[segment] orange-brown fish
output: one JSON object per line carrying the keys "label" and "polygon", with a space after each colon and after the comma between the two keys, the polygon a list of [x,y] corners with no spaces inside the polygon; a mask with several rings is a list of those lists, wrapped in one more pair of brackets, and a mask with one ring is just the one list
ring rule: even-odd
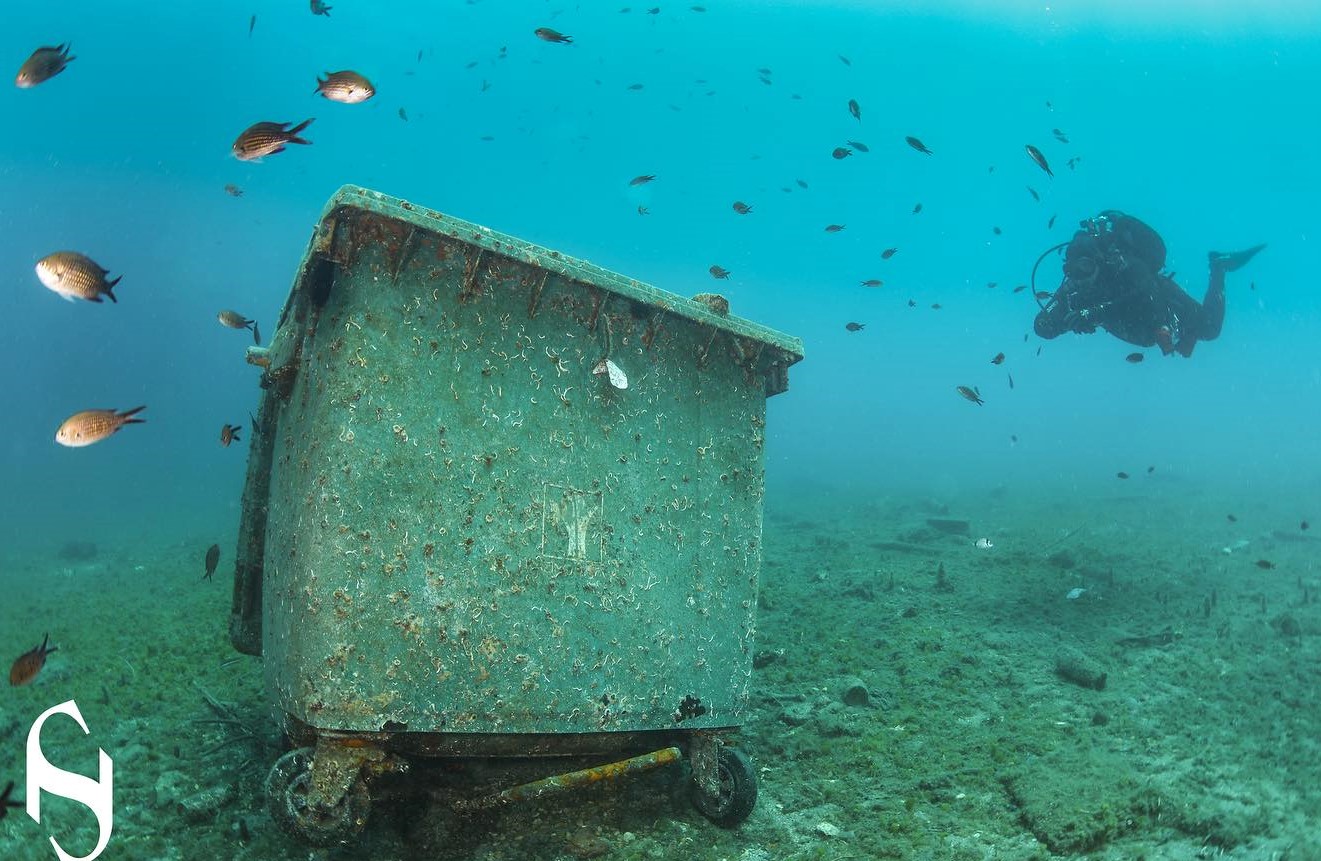
{"label": "orange-brown fish", "polygon": [[829,224],[823,230],[828,233],[836,233],[846,229],[846,225],[836,224]]}
{"label": "orange-brown fish", "polygon": [[217,567],[221,552],[219,544],[213,544],[208,549],[205,556],[205,571],[203,579],[210,580]]}
{"label": "orange-brown fish", "polygon": [[649,209],[642,205],[637,206],[637,213],[640,215],[646,215],[650,214]]}
{"label": "orange-brown fish", "polygon": [[917,202],[911,212],[915,215],[921,213],[923,206],[922,202]]}
{"label": "orange-brown fish", "polygon": [[228,328],[237,329],[250,329],[253,333],[255,344],[261,345],[261,338],[257,321],[245,318],[242,314],[231,310],[223,310],[217,314],[217,321]]}
{"label": "orange-brown fish", "polygon": [[735,201],[732,205],[732,207],[737,214],[746,215],[752,211],[752,207],[749,205],[741,201]]}
{"label": "orange-brown fish", "polygon": [[1123,471],[1116,472],[1116,476],[1118,479],[1125,480],[1129,478],[1129,474]]}
{"label": "orange-brown fish", "polygon": [[540,27],[533,32],[537,37],[545,41],[553,43],[571,44],[574,39],[570,36],[562,34],[553,29],[546,27]]}
{"label": "orange-brown fish", "polygon": [[848,322],[845,327],[848,332],[857,332],[863,330],[866,324],[854,322]]}
{"label": "orange-brown fish", "polygon": [[913,136],[907,136],[905,139],[908,144],[917,151],[929,155],[934,153],[919,139]]}
{"label": "orange-brown fish", "polygon": [[860,121],[860,104],[854,99],[850,99],[848,102],[848,109],[851,116]]}
{"label": "orange-brown fish", "polygon": [[314,91],[329,100],[347,104],[357,104],[372,98],[376,93],[374,86],[366,77],[352,70],[343,70],[335,72],[325,72],[326,79],[317,78],[317,85]]}
{"label": "orange-brown fish", "polygon": [[237,159],[245,161],[256,161],[265,156],[281,152],[285,149],[286,144],[310,145],[311,142],[298,135],[312,122],[314,118],[310,118],[291,128],[291,123],[269,122],[259,122],[247,128],[237,137],[232,146],[232,153]]}
{"label": "orange-brown fish", "polygon": [[718,265],[713,265],[708,269],[713,278],[718,279],[729,279],[730,271]]}
{"label": "orange-brown fish", "polygon": [[852,150],[846,147],[836,147],[832,152],[832,157],[838,160],[846,158],[852,154]]}
{"label": "orange-brown fish", "polygon": [[[1276,565],[1271,561],[1263,559],[1259,559],[1254,564],[1259,568],[1265,570],[1270,570],[1276,568]],[[12,678],[12,672],[11,674],[11,680]]]}
{"label": "orange-brown fish", "polygon": [[656,175],[639,175],[630,180],[629,185],[632,186],[640,186],[651,182],[656,179]]}
{"label": "orange-brown fish", "polygon": [[11,668],[9,679],[11,686],[23,686],[33,681],[44,666],[48,655],[54,652],[58,648],[47,648],[49,634],[46,634],[41,645],[21,655],[14,663]]}
{"label": "orange-brown fish", "polygon": [[1144,359],[1144,354],[1140,352],[1134,352],[1127,355],[1124,359],[1129,363],[1134,363],[1132,364],[1141,363]]}
{"label": "orange-brown fish", "polygon": [[1044,156],[1039,149],[1029,143],[1025,148],[1028,155],[1047,175],[1053,178],[1053,174]]}
{"label": "orange-brown fish", "polygon": [[991,360],[991,363],[995,365],[1001,365],[1005,360],[1005,354],[1001,352],[995,355]]}
{"label": "orange-brown fish", "polygon": [[1013,288],[1013,293],[1018,293],[1028,288],[1028,284],[1019,284]]}
{"label": "orange-brown fish", "polygon": [[845,142],[858,152],[867,153],[869,152],[869,148],[864,142],[850,140]]}
{"label": "orange-brown fish", "polygon": [[113,409],[96,409],[79,412],[66,419],[56,432],[55,439],[59,444],[69,447],[84,447],[108,438],[126,424],[142,423],[146,420],[136,417],[146,406],[140,406],[120,413]]}
{"label": "orange-brown fish", "polygon": [[897,247],[892,247],[886,249],[881,252],[881,259],[887,260],[893,257],[899,250]]}
{"label": "orange-brown fish", "polygon": [[70,44],[66,43],[55,46],[45,46],[38,48],[21,66],[14,81],[17,88],[32,88],[48,80],[63,71],[75,57],[69,55]]}
{"label": "orange-brown fish", "polygon": [[69,301],[79,298],[98,303],[102,302],[101,295],[109,297],[112,302],[118,302],[112,291],[123,276],[107,281],[108,271],[83,254],[71,251],[59,251],[42,258],[35,267],[39,280],[46,287]]}
{"label": "orange-brown fish", "polygon": [[957,393],[969,401],[977,405],[983,405],[984,402],[979,393],[977,387],[969,387],[961,385],[956,387]]}
{"label": "orange-brown fish", "polygon": [[222,426],[220,437],[220,442],[223,447],[228,447],[234,441],[241,441],[239,434],[243,426],[231,425],[227,423]]}
{"label": "orange-brown fish", "polygon": [[243,189],[234,184],[230,183],[225,185],[224,188],[225,192],[231,196],[236,197],[241,197],[244,193]]}
{"label": "orange-brown fish", "polygon": [[332,8],[325,4],[324,0],[310,0],[310,6],[312,14],[329,17],[329,14]]}

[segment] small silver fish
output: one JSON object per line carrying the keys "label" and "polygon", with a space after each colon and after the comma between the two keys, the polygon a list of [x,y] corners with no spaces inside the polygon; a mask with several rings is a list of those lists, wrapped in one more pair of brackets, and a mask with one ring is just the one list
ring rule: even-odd
{"label": "small silver fish", "polygon": [[290,123],[268,122],[259,122],[249,127],[241,133],[232,145],[232,153],[237,159],[245,161],[255,161],[267,155],[282,152],[285,148],[285,144],[292,143],[309,146],[311,142],[298,135],[314,120],[310,118],[291,128]]}
{"label": "small silver fish", "polygon": [[44,286],[69,301],[79,298],[98,303],[102,302],[102,295],[109,297],[112,302],[118,302],[112,291],[123,276],[107,281],[108,271],[87,256],[74,251],[60,251],[46,256],[37,263],[35,268],[38,278]]}
{"label": "small silver fish", "polygon": [[335,72],[326,72],[325,80],[318,78],[315,92],[320,94],[327,99],[346,104],[357,104],[372,98],[376,93],[374,86],[365,76],[350,70],[344,70]]}
{"label": "small silver fish", "polygon": [[113,409],[96,409],[79,412],[66,419],[57,431],[55,437],[56,442],[67,447],[85,447],[105,439],[117,432],[124,425],[134,423],[142,423],[146,420],[134,417],[146,407],[140,406],[120,413]]}

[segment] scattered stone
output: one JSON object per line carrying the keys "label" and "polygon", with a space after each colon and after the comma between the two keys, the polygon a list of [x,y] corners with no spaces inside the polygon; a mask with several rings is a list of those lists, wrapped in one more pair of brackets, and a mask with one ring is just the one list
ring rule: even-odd
{"label": "scattered stone", "polygon": [[840,698],[845,705],[853,707],[871,707],[871,699],[867,688],[861,680],[855,677],[848,677],[844,682]]}
{"label": "scattered stone", "polygon": [[785,650],[781,649],[775,650],[759,650],[754,654],[753,665],[754,669],[761,669],[771,664],[784,659],[785,655]]}
{"label": "scattered stone", "polygon": [[1297,619],[1288,613],[1283,613],[1270,621],[1271,627],[1277,631],[1280,635],[1291,638],[1296,638],[1301,637],[1302,631],[1301,626]]}
{"label": "scattered stone", "polygon": [[928,526],[942,533],[952,535],[967,536],[971,535],[970,522],[962,519],[944,518],[928,518],[926,522]]}
{"label": "scattered stone", "polygon": [[1053,566],[1058,568],[1067,570],[1075,567],[1076,561],[1070,552],[1066,550],[1059,550],[1049,555],[1046,561]]}
{"label": "scattered stone", "polygon": [[806,702],[797,702],[786,706],[781,713],[780,720],[788,725],[797,727],[807,724],[812,718],[815,710],[813,704]]}
{"label": "scattered stone", "polygon": [[184,819],[191,824],[198,824],[213,821],[221,810],[232,800],[234,793],[234,785],[221,783],[178,800],[179,807]]}

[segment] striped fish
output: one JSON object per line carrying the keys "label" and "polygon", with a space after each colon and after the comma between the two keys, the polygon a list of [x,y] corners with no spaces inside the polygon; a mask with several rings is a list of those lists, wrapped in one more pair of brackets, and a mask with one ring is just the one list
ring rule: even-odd
{"label": "striped fish", "polygon": [[134,423],[144,423],[144,419],[134,417],[146,407],[140,406],[120,413],[112,409],[96,409],[83,411],[70,416],[58,429],[54,439],[60,444],[69,447],[84,447],[103,440],[115,433],[124,425]]}
{"label": "striped fish", "polygon": [[334,72],[326,72],[325,80],[318,78],[315,92],[320,94],[329,100],[347,104],[357,104],[365,101],[376,95],[376,90],[369,80],[359,73],[349,70]]}
{"label": "striped fish", "polygon": [[63,71],[75,57],[69,55],[70,44],[62,44],[57,46],[45,46],[38,48],[21,66],[14,81],[17,88],[32,88],[48,80]]}
{"label": "striped fish", "polygon": [[42,258],[35,267],[39,280],[46,287],[69,301],[79,298],[98,303],[102,302],[101,296],[106,295],[113,302],[118,302],[112,291],[122,276],[107,281],[108,271],[83,254],[71,251],[59,251]]}
{"label": "striped fish", "polygon": [[298,136],[314,119],[310,118],[291,128],[290,123],[260,122],[251,126],[241,133],[232,145],[232,153],[238,160],[249,161],[257,160],[265,156],[283,151],[287,143],[310,145],[309,141]]}

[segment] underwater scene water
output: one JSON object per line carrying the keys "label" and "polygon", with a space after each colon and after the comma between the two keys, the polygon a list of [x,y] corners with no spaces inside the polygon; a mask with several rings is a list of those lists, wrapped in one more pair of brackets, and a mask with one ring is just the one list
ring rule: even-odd
{"label": "underwater scene water", "polygon": [[[0,352],[10,415],[0,446],[0,638],[13,664],[0,704],[0,856],[139,859],[1124,859],[1321,859],[1321,408],[1321,305],[1315,284],[1321,13],[1312,3],[735,2],[665,5],[478,0],[251,0],[247,3],[31,3],[6,9],[0,51],[14,84],[0,88],[0,266],[7,303]],[[536,244],[535,260],[477,248],[503,239],[470,227],[440,239],[432,211]],[[359,216],[322,209],[345,184],[400,199]],[[251,649],[236,650],[230,613],[246,599]],[[431,683],[478,704],[412,702]],[[571,257],[623,275],[625,297]]]}

